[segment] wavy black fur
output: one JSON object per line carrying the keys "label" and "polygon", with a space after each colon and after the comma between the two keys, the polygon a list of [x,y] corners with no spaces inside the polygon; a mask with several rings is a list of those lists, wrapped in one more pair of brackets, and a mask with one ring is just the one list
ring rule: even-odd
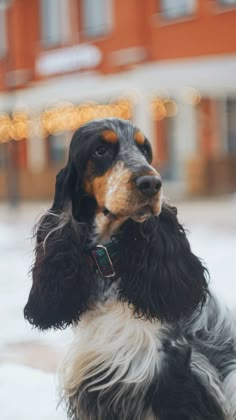
{"label": "wavy black fur", "polygon": [[24,313],[27,320],[32,324],[42,329],[53,328],[62,328],[80,319],[80,316],[87,308],[93,282],[93,277],[89,266],[84,258],[79,238],[70,222],[61,229],[61,230],[51,234],[48,239],[44,248],[41,242],[36,248],[36,259],[32,270],[33,284]]}
{"label": "wavy black fur", "polygon": [[175,321],[193,311],[205,303],[208,292],[206,277],[207,272],[200,260],[192,252],[183,227],[178,222],[176,208],[164,205],[160,216],[151,218],[141,225],[130,221],[126,223],[121,232],[120,249],[121,273],[120,295],[121,299],[133,305],[136,315],[150,319],[156,318],[162,321]]}
{"label": "wavy black fur", "polygon": [[41,218],[36,234],[37,238],[37,242],[35,250],[36,257],[32,270],[33,283],[29,298],[24,310],[24,316],[29,322],[40,329],[57,328],[63,328],[70,324],[79,320],[81,315],[88,307],[88,302],[94,282],[93,279],[93,274],[85,257],[83,248],[86,235],[86,227],[83,223],[79,224],[73,216],[73,200],[76,193],[76,188],[79,184],[78,179],[75,175],[71,162],[68,166],[60,171],[57,178],[54,201],[52,207],[46,215]]}
{"label": "wavy black fur", "polygon": [[165,351],[165,356],[163,362],[163,369],[158,379],[156,378],[149,390],[146,397],[147,405],[151,405],[154,412],[159,420],[195,420],[199,419],[210,420],[225,420],[225,416],[219,403],[213,395],[211,395],[198,377],[191,369],[190,365],[191,359],[191,347],[185,343],[185,344],[178,343],[178,346],[172,346],[168,340],[164,345]]}

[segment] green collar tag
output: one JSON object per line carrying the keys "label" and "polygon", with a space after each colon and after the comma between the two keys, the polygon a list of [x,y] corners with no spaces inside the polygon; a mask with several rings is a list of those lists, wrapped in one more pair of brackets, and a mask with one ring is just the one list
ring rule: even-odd
{"label": "green collar tag", "polygon": [[115,277],[116,274],[114,266],[112,261],[112,257],[117,253],[116,246],[109,246],[111,243],[111,245],[116,244],[112,242],[108,244],[107,245],[107,246],[102,245],[98,245],[94,248],[91,251],[93,257],[99,271],[102,277],[106,278],[110,278]]}

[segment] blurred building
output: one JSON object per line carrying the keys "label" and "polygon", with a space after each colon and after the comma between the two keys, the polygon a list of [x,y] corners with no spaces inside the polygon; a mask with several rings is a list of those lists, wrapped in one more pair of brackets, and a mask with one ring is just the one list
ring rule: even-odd
{"label": "blurred building", "polygon": [[19,196],[24,199],[44,199],[52,196],[55,174],[65,162],[72,132],[86,121],[97,117],[114,116],[130,119],[142,129],[152,142],[154,150],[154,160],[164,178],[172,184],[175,191],[202,194],[235,191],[236,187],[236,0],[7,0],[0,0],[0,198]]}

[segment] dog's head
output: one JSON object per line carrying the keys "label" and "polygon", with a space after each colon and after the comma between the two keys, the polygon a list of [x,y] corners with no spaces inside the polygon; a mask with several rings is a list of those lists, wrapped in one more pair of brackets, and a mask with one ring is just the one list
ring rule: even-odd
{"label": "dog's head", "polygon": [[[64,178],[63,188],[64,198],[59,200],[63,206],[71,204],[74,217],[78,220],[83,220],[90,223],[93,218],[94,231],[92,235],[96,234],[99,241],[107,241],[111,235],[116,231],[119,225],[129,218],[138,222],[143,222],[152,215],[159,215],[161,208],[161,181],[160,176],[155,169],[151,166],[152,152],[148,139],[135,127],[128,121],[113,119],[92,121],[81,127],[74,135],[71,142],[68,164],[61,174]],[[57,184],[58,195],[62,193],[61,185]]]}
{"label": "dog's head", "polygon": [[[51,209],[42,217],[37,230],[36,259],[32,270],[33,283],[28,302],[25,308],[25,317],[33,324],[41,328],[63,327],[79,319],[81,314],[89,307],[90,297],[93,293],[96,280],[85,255],[85,248],[89,238],[94,244],[106,242],[119,231],[124,241],[121,249],[127,249],[128,242],[137,239],[144,225],[148,228],[150,223],[156,225],[151,230],[152,237],[160,236],[157,248],[166,246],[167,240],[164,236],[165,231],[169,242],[173,242],[171,257],[171,265],[175,262],[177,270],[173,277],[169,268],[170,280],[174,278],[176,284],[179,264],[174,258],[180,248],[182,236],[179,231],[176,217],[171,212],[168,219],[173,225],[173,217],[177,222],[172,232],[166,221],[161,226],[165,228],[159,235],[156,228],[162,204],[162,188],[160,174],[151,166],[152,150],[149,142],[142,132],[127,121],[115,119],[93,120],[76,131],[71,142],[67,166],[61,170],[57,176],[54,200]],[[133,271],[138,267],[141,274],[139,255],[145,253],[146,272],[142,274],[146,278],[140,298],[147,301],[140,303],[139,297],[135,296],[143,280],[137,274],[131,279],[132,246],[135,253],[136,242],[128,246],[130,254],[123,257],[131,261],[124,268],[123,279],[127,278],[127,282],[121,287],[120,298],[133,303],[135,312],[144,316],[165,318],[164,311],[157,302],[150,312],[146,290],[152,293],[152,289],[148,281],[148,272],[155,267],[161,250],[157,249],[156,256],[152,247],[152,262],[148,255],[148,240],[144,243],[141,236],[138,242],[142,249],[137,250],[135,265]],[[169,263],[166,255],[158,268],[158,275],[155,279],[151,278],[154,288],[162,267],[166,274],[165,265]],[[197,286],[198,292],[194,299],[195,306],[203,299],[199,290],[205,286],[200,282]],[[182,256],[187,263],[189,250],[182,247],[185,252]],[[127,223],[133,226],[127,235]],[[188,269],[181,262],[182,273]],[[191,260],[191,270],[195,267]],[[186,284],[181,288],[186,291]],[[155,244],[153,238],[150,244]]]}

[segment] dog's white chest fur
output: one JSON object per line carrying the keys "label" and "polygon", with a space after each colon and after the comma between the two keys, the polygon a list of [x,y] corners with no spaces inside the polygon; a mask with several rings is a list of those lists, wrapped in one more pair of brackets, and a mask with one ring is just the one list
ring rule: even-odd
{"label": "dog's white chest fur", "polygon": [[[83,392],[99,392],[100,396],[111,391],[112,387],[117,387],[111,403],[116,404],[129,392],[129,401],[124,408],[124,419],[127,412],[132,412],[134,408],[134,395],[142,395],[142,389],[150,385],[160,369],[162,353],[160,340],[158,334],[160,326],[158,322],[152,322],[134,318],[132,311],[127,305],[114,301],[109,301],[102,305],[98,304],[95,308],[84,315],[78,328],[75,329],[75,342],[69,357],[65,364],[64,379],[64,386],[68,395],[72,397],[76,394],[78,403]],[[140,408],[138,412],[142,412],[142,406],[144,402],[140,397]],[[152,418],[151,413],[147,413],[147,418]]]}

